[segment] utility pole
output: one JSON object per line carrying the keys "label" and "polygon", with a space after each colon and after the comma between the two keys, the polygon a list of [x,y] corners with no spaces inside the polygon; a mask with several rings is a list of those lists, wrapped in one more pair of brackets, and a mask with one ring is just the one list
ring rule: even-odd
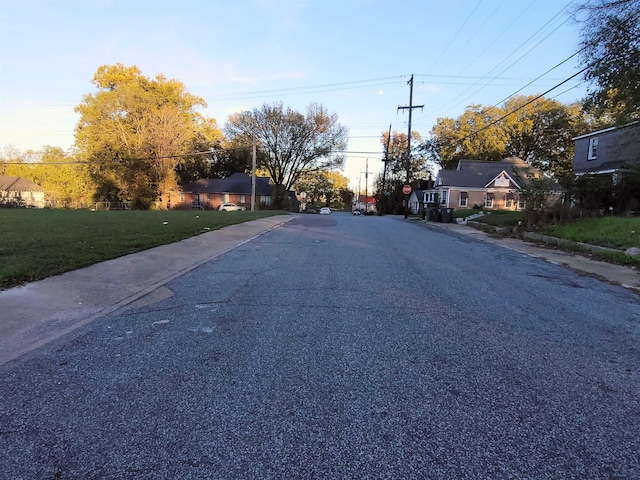
{"label": "utility pole", "polygon": [[[414,108],[418,108],[423,109],[424,105],[420,105],[414,106],[412,103],[413,91],[414,77],[412,73],[410,80],[407,82],[410,86],[410,100],[408,106],[399,106],[398,110],[408,109],[409,113],[408,126],[407,153],[406,154],[406,184],[410,186],[410,170],[411,148],[411,132],[412,112]],[[409,199],[410,193],[405,195],[406,199],[405,200],[405,219],[407,218],[408,214]]]}
{"label": "utility pole", "polygon": [[382,187],[382,196],[379,198],[381,199],[380,210],[378,211],[378,215],[382,215],[385,208],[387,204],[387,200],[386,195],[387,195],[386,188],[386,174],[387,166],[389,159],[389,154],[391,139],[391,124],[390,124],[387,142],[385,153],[385,156],[383,160],[384,164],[383,172]]}
{"label": "utility pole", "polygon": [[368,159],[367,157],[366,162],[365,179],[365,216],[368,212]]}
{"label": "utility pole", "polygon": [[251,212],[255,211],[256,195],[256,143],[255,132],[252,135],[252,172],[251,195]]}

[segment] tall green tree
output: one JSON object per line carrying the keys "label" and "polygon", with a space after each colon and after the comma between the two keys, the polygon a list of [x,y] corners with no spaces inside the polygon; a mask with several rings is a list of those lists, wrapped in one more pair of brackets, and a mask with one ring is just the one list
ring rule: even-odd
{"label": "tall green tree", "polygon": [[296,186],[297,192],[305,194],[307,203],[311,205],[330,205],[340,204],[344,207],[343,197],[348,189],[348,178],[338,172],[332,171],[321,171],[306,174],[301,177]]}
{"label": "tall green tree", "polygon": [[[380,142],[384,152],[384,156],[388,159],[387,164],[387,178],[402,181],[406,183],[407,177],[407,134],[395,131],[392,132],[389,141],[389,131],[381,132]],[[420,134],[416,131],[412,131],[411,142],[411,152],[408,164],[409,176],[409,181],[424,178],[428,173],[428,169],[427,160],[421,147],[423,140]]]}
{"label": "tall green tree", "polygon": [[389,139],[389,131],[381,133],[380,140],[384,154],[387,161],[383,172],[375,177],[372,190],[376,198],[378,213],[403,213],[404,204],[407,196],[402,193],[402,188],[407,182],[407,174],[409,182],[416,187],[419,180],[426,179],[433,175],[432,167],[429,163],[423,146],[424,142],[420,134],[412,130],[411,143],[411,154],[407,163],[407,134],[393,131]]}
{"label": "tall green tree", "polygon": [[348,129],[339,123],[337,115],[328,113],[321,105],[313,103],[308,106],[305,114],[284,107],[282,103],[264,105],[251,111],[244,111],[230,116],[225,128],[229,140],[243,138],[248,141],[255,135],[258,147],[264,153],[259,166],[267,171],[275,185],[277,193],[275,200],[276,207],[284,199],[286,191],[291,190],[304,174],[343,167],[344,160],[343,153],[347,146]]}
{"label": "tall green tree", "polygon": [[572,138],[586,130],[587,120],[579,105],[565,105],[554,100],[542,98],[535,100],[535,96],[517,96],[509,99],[501,107],[483,107],[479,105],[468,107],[464,113],[456,119],[448,118],[438,119],[431,132],[431,137],[422,146],[427,156],[444,168],[454,168],[460,159],[471,159],[489,161],[496,161],[508,156],[517,156],[546,172],[560,178],[570,173],[574,146]]}
{"label": "tall green tree", "polygon": [[507,117],[501,122],[500,127],[504,132],[506,138],[503,156],[513,156],[521,158],[540,170],[552,175],[559,180],[572,176],[572,160],[575,144],[574,137],[588,130],[589,121],[582,111],[582,105],[578,104],[565,105],[555,100],[543,98],[535,100],[535,96],[517,96],[511,98],[504,103],[503,108],[504,114],[515,111],[516,113]]}
{"label": "tall green tree", "polygon": [[640,0],[585,0],[578,12],[582,22],[582,50],[581,55],[583,63],[587,68],[584,76],[591,84],[585,104],[586,108],[600,117],[607,117],[619,124],[640,118]]}
{"label": "tall green tree", "polygon": [[206,106],[204,100],[189,93],[181,82],[158,75],[152,79],[142,74],[138,67],[118,64],[100,66],[92,80],[98,91],[87,95],[75,111],[81,115],[75,131],[76,145],[84,161],[89,162],[91,172],[98,185],[96,195],[102,199],[132,201],[136,207],[146,208],[154,201],[168,198],[168,193],[177,183],[176,171],[183,162],[187,162],[201,149],[207,150],[221,140],[222,136],[213,120],[203,117],[196,109]]}

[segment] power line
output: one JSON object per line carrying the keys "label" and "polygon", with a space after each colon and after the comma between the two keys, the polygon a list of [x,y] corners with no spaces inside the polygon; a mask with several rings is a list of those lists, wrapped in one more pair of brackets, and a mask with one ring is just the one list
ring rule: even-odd
{"label": "power line", "polygon": [[574,53],[556,65],[545,72],[510,95],[493,105],[494,108],[499,105],[523,90],[525,88],[529,86],[536,81],[548,73],[562,65],[580,53],[588,47],[583,47],[583,48]]}
{"label": "power line", "polygon": [[[489,75],[503,65],[521,49],[530,42],[568,8],[575,0],[571,0],[549,20],[501,61],[490,70],[469,88],[468,88],[441,107],[438,111],[447,111],[446,108],[451,105],[472,89],[472,87],[480,84],[483,79],[489,80],[462,100],[466,100],[477,93],[485,87],[492,81],[498,78],[503,73],[510,68],[527,55],[543,41],[544,41],[568,21],[568,19],[563,22],[551,32],[544,37],[535,45],[504,69],[498,75],[491,77]],[[483,52],[487,50],[486,47]]]}
{"label": "power line", "polygon": [[444,49],[441,50],[440,54],[434,62],[430,70],[433,70],[440,60],[444,55],[451,45],[457,38],[461,32],[464,27],[468,22],[471,18],[482,2],[482,0],[478,0],[478,1],[473,9],[469,14],[457,31],[451,39]]}
{"label": "power line", "polygon": [[5,162],[0,160],[0,165],[22,165],[26,166],[39,165],[79,165],[112,164],[118,163],[122,161],[141,161],[151,161],[182,158],[195,156],[214,155],[217,153],[224,153],[234,151],[250,149],[251,145],[244,147],[234,147],[226,149],[212,149],[204,151],[173,155],[169,155],[153,157],[127,158],[120,158],[117,156],[111,160],[68,161],[58,162],[26,162],[22,161],[10,162]]}
{"label": "power line", "polygon": [[513,110],[496,120],[484,126],[460,139],[451,143],[460,143],[469,138],[479,133],[500,122],[506,118],[523,109],[529,105],[533,103],[555,89],[566,83],[584,72],[591,67],[590,65],[585,67],[579,71],[555,86],[541,94],[540,94],[524,104]]}
{"label": "power line", "polygon": [[[309,93],[317,93],[322,92],[358,88],[383,86],[395,83],[404,76],[395,76],[391,77],[383,77],[379,78],[327,84],[315,85],[303,87],[294,87],[281,89],[263,90],[213,95],[206,98],[210,101],[223,100],[242,98],[252,98],[276,95],[291,95]],[[393,79],[395,82],[388,82]]]}

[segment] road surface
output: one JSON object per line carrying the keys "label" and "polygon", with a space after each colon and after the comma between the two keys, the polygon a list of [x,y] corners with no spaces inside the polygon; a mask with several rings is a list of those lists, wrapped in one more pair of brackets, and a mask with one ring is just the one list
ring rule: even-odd
{"label": "road surface", "polygon": [[116,311],[0,370],[0,478],[15,479],[297,479],[477,479],[640,478],[640,300],[637,294],[508,249],[392,217],[360,217],[336,213],[329,216],[303,215],[169,282],[143,304]]}

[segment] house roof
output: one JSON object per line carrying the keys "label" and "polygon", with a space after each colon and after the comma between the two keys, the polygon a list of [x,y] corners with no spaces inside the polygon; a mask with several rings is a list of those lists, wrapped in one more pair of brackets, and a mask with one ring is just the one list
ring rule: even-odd
{"label": "house roof", "polygon": [[45,190],[35,183],[30,180],[21,177],[9,176],[0,176],[0,191],[32,192],[41,192]]}
{"label": "house roof", "polygon": [[535,176],[541,176],[540,172],[521,159],[516,157],[510,157],[497,161],[460,160],[456,170],[441,170],[438,174],[438,181],[436,186],[449,186],[467,188],[477,188],[481,189],[488,188],[503,172],[509,180],[514,184],[512,188],[519,188],[528,183],[527,174],[531,174]]}
{"label": "house roof", "polygon": [[572,138],[573,141],[589,137],[611,131],[623,129],[629,127],[636,126],[640,126],[640,121],[634,121],[623,125],[611,127],[597,131],[585,134]]}
{"label": "house roof", "polygon": [[[180,186],[179,190],[183,192],[202,193],[221,193],[240,194],[251,195],[251,177],[243,173],[235,173],[228,178],[214,178],[200,179],[190,183]],[[272,191],[272,187],[269,183],[269,179],[265,177],[256,177],[256,195],[265,196],[271,195]]]}

